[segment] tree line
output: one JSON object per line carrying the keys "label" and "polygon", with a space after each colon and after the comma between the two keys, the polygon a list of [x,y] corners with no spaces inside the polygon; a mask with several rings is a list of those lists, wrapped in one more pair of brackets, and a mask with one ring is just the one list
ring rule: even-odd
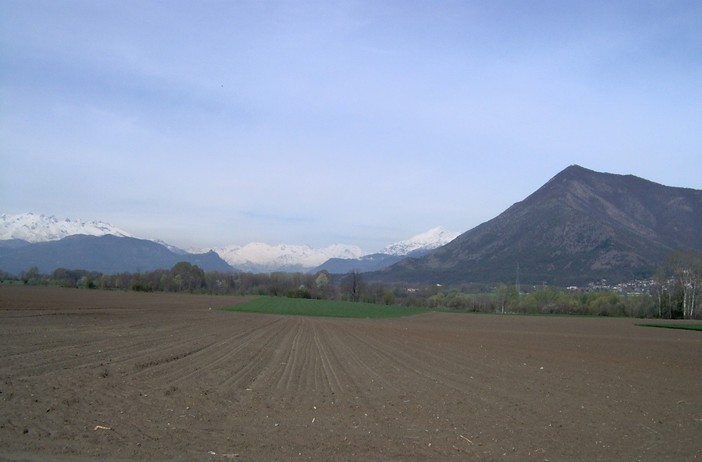
{"label": "tree line", "polygon": [[[89,289],[201,293],[228,295],[264,295],[300,298],[330,299],[391,305],[415,306],[447,311],[540,314],[558,314],[693,319],[702,317],[699,308],[699,301],[702,284],[702,255],[693,251],[676,251],[668,256],[656,275],[652,290],[648,293],[626,294],[613,291],[573,291],[551,287],[530,288],[522,293],[514,284],[499,283],[495,286],[469,285],[458,287],[444,287],[437,285],[418,285],[367,283],[360,272],[352,271],[344,275],[333,275],[324,270],[316,273],[286,272],[259,273],[204,271],[196,265],[186,262],[179,262],[170,269],[136,273],[103,274],[89,271],[58,268],[48,275],[40,274],[36,267],[23,272],[19,279],[26,284],[48,284]],[[0,273],[0,278],[6,280],[14,279],[10,275]]]}
{"label": "tree line", "polygon": [[151,271],[133,273],[127,272],[107,274],[92,271],[57,268],[49,274],[42,274],[35,266],[23,272],[16,278],[7,273],[0,272],[0,280],[11,281],[15,280],[30,285],[56,285],[64,287],[73,288],[151,292],[177,292],[230,295],[265,295],[304,298],[330,299],[337,298],[360,302],[360,273],[354,272],[354,276],[335,278],[325,270],[315,274],[286,272],[258,273],[205,271],[196,265],[184,261],[175,264],[171,269],[159,269]]}

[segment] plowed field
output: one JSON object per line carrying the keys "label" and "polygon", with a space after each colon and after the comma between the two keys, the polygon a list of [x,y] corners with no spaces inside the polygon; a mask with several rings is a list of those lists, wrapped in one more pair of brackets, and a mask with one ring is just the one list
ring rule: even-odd
{"label": "plowed field", "polygon": [[512,460],[517,461],[614,460],[676,461],[702,459],[702,332],[637,327],[631,319],[502,316],[435,313],[383,320],[294,317],[227,312],[216,309],[240,302],[241,298],[116,292],[0,286],[0,460],[133,460]]}

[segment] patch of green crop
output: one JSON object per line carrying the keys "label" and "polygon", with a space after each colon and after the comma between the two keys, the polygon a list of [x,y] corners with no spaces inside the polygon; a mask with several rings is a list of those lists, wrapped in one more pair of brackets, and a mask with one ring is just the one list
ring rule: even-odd
{"label": "patch of green crop", "polygon": [[414,307],[388,306],[365,303],[329,300],[319,300],[261,296],[253,300],[234,306],[223,309],[231,311],[287,315],[318,316],[356,318],[387,318],[414,315],[428,312],[428,310]]}
{"label": "patch of green crop", "polygon": [[702,323],[647,323],[643,324],[637,324],[638,326],[663,328],[691,330],[702,331]]}

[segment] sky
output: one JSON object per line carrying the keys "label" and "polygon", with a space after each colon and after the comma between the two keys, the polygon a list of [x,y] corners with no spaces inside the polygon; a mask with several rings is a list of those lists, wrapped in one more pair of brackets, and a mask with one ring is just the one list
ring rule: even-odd
{"label": "sky", "polygon": [[666,185],[702,189],[702,1],[582,1],[242,0],[220,1],[0,0],[0,213],[39,213],[64,218],[107,221],[139,237],[160,239],[183,248],[205,248],[254,242],[304,244],[320,247],[336,243],[356,244],[369,253],[439,225],[461,233],[495,217],[573,163],[600,172],[632,174]]}

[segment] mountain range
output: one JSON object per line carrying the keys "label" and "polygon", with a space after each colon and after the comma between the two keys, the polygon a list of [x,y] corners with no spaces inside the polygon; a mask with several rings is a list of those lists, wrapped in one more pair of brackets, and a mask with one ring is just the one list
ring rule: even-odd
{"label": "mountain range", "polygon": [[[15,274],[36,266],[43,272],[49,272],[58,267],[87,269],[107,273],[145,271],[160,268],[168,268],[179,261],[188,261],[201,267],[205,270],[261,272],[285,271],[292,272],[302,272],[314,270],[330,260],[353,262],[364,257],[364,252],[356,245],[336,244],[321,248],[315,248],[305,245],[250,243],[243,246],[234,245],[212,249],[185,251],[161,241],[152,241],[135,238],[129,233],[106,222],[64,219],[30,213],[16,215],[0,214],[0,270]],[[411,238],[389,245],[384,251],[389,252],[389,264],[399,261],[404,254],[434,248],[447,242],[447,236],[455,236],[459,233],[451,233],[439,227]],[[380,269],[383,265],[370,268]],[[121,238],[116,240],[107,236]]]}
{"label": "mountain range", "polygon": [[283,271],[292,272],[303,272],[311,270],[329,259],[338,258],[352,259],[361,257],[363,253],[360,247],[354,245],[336,244],[320,248],[316,248],[306,245],[299,245],[283,244],[273,245],[255,242],[240,246],[234,245],[212,249],[231,265],[243,271],[258,273],[263,272]]}
{"label": "mountain range", "polygon": [[455,284],[469,282],[513,282],[519,279],[521,283],[566,285],[583,283],[605,279],[613,283],[652,276],[668,254],[675,250],[694,250],[702,253],[702,190],[664,186],[632,175],[620,175],[596,172],[573,164],[565,169],[524,200],[513,205],[496,217],[462,234],[449,243],[419,258],[407,258],[386,269],[367,275],[370,280]]}
{"label": "mountain range", "polygon": [[428,253],[432,250],[446,244],[457,237],[459,233],[449,231],[441,227],[436,227],[413,237],[387,246],[380,252],[353,258],[330,258],[314,270],[316,271],[325,270],[333,274],[343,274],[353,271],[365,272],[376,271],[390,266],[408,257],[419,257]]}
{"label": "mountain range", "polygon": [[205,271],[235,271],[213,251],[201,254],[179,253],[173,252],[163,245],[156,242],[130,237],[106,234],[101,236],[85,235],[71,235],[58,240],[32,243],[16,239],[12,240],[0,241],[0,270],[17,275],[33,267],[37,268],[40,273],[47,274],[58,268],[80,269],[108,274],[127,272],[133,273],[163,269],[169,269],[179,262],[184,261],[197,265]]}
{"label": "mountain range", "polygon": [[253,243],[242,246],[230,246],[202,252],[186,252],[163,243],[139,239],[107,223],[64,220],[34,214],[0,215],[0,270],[16,274],[36,265],[43,273],[58,267],[98,271],[107,273],[143,271],[159,268],[169,268],[178,261],[189,261],[206,270],[231,271],[235,269],[254,272],[326,270],[338,274],[354,269],[363,272],[368,281],[454,285],[468,283],[520,282],[526,284],[578,285],[604,279],[611,283],[650,277],[673,250],[690,250],[702,252],[702,191],[661,185],[635,176],[596,172],[573,164],[560,172],[536,191],[492,219],[459,235],[437,228],[388,246],[381,253],[365,255],[358,246],[339,244],[317,249],[308,246]]}

